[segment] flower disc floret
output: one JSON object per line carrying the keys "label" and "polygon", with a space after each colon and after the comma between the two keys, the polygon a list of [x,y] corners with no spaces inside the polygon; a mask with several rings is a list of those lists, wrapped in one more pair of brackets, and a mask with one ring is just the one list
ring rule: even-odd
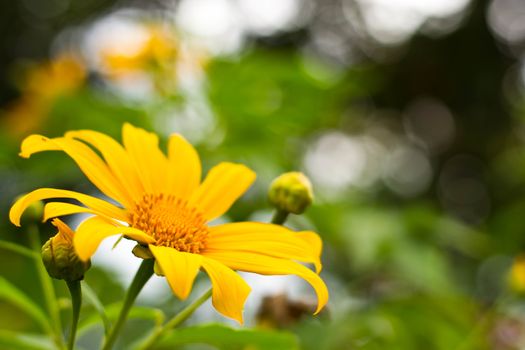
{"label": "flower disc floret", "polygon": [[173,248],[182,252],[199,253],[204,249],[209,230],[203,215],[196,208],[189,205],[187,201],[171,195],[157,194],[159,195],[145,194],[139,203],[137,203],[131,214],[131,226],[147,233],[156,239],[156,245]]}

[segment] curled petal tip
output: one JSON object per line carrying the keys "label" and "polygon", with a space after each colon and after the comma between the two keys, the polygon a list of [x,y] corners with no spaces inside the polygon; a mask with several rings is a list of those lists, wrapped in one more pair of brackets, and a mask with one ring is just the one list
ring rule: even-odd
{"label": "curled petal tip", "polygon": [[323,267],[321,263],[315,263],[314,267],[315,266],[316,273],[319,274],[321,273]]}
{"label": "curled petal tip", "polygon": [[244,325],[244,321],[242,315],[240,319],[236,319],[236,321],[240,324],[238,325],[242,326]]}

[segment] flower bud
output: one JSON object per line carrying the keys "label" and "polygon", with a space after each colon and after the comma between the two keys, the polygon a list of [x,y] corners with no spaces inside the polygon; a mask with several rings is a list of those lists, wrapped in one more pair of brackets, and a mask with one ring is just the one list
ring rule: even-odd
{"label": "flower bud", "polygon": [[89,260],[85,262],[80,259],[76,253],[73,244],[73,231],[64,223],[58,219],[53,219],[52,224],[58,228],[58,233],[44,244],[42,248],[42,259],[48,273],[52,278],[59,279],[63,279],[67,281],[73,281],[82,280],[86,271],[90,268],[91,264]]}
{"label": "flower bud", "polygon": [[270,202],[279,210],[291,213],[298,214],[303,213],[313,200],[313,195],[312,186],[308,178],[303,174],[299,172],[289,172],[283,174],[278,177],[271,183],[268,194]]}

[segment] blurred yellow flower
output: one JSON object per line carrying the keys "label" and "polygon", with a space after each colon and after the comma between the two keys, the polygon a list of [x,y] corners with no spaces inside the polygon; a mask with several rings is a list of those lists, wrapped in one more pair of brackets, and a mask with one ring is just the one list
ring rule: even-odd
{"label": "blurred yellow flower", "polygon": [[3,119],[3,125],[10,135],[17,139],[23,135],[35,130],[41,125],[46,116],[48,111],[47,104],[42,103],[42,101],[27,96],[23,96],[8,106]]}
{"label": "blurred yellow flower", "polygon": [[50,62],[38,65],[29,70],[27,74],[26,83],[24,89],[26,93],[43,98],[54,98],[69,91],[76,89],[84,83],[86,76],[86,70],[84,65],[76,58],[73,55],[65,53]]}
{"label": "blurred yellow flower", "polygon": [[[242,323],[242,308],[251,288],[232,269],[268,275],[296,274],[311,284],[318,296],[317,314],[328,301],[328,289],[318,274],[321,268],[320,258],[322,242],[316,233],[307,231],[295,232],[281,226],[255,222],[232,223],[210,226],[209,222],[225,213],[229,208],[251,185],[255,179],[255,173],[244,165],[224,162],[212,168],[201,184],[201,164],[197,152],[182,136],[175,134],[170,137],[167,156],[159,149],[157,135],[125,123],[122,134],[123,146],[105,134],[89,130],[71,131],[63,137],[50,139],[40,135],[29,136],[22,142],[21,157],[29,157],[34,153],[50,150],[61,150],[69,155],[96,187],[109,197],[120,203],[122,207],[88,195],[71,191],[45,188],[36,190],[19,199],[11,208],[10,220],[19,227],[21,214],[34,201],[52,198],[73,198],[86,206],[51,201],[44,207],[44,219],[76,213],[91,213],[95,215],[80,224],[74,236],[74,244],[78,254],[84,260],[88,260],[94,253],[102,240],[109,236],[122,234],[148,247],[174,293],[183,300],[191,291],[194,279],[201,267],[207,272],[213,286],[212,303],[219,312]],[[317,273],[305,267],[299,262],[314,263]],[[89,146],[95,147],[101,157]]]}
{"label": "blurred yellow flower", "polygon": [[525,255],[521,255],[516,257],[512,266],[509,273],[509,277],[511,288],[518,292],[525,292]]}
{"label": "blurred yellow flower", "polygon": [[28,69],[20,84],[22,93],[21,97],[7,108],[6,114],[4,120],[6,128],[12,135],[17,136],[26,134],[37,129],[43,122],[46,118],[53,102],[58,96],[65,94],[78,88],[84,84],[86,77],[86,70],[84,65],[76,58],[72,55],[66,53],[59,56],[52,61],[38,64]]}
{"label": "blurred yellow flower", "polygon": [[111,77],[118,78],[124,75],[138,71],[160,69],[165,70],[174,68],[178,52],[176,39],[168,30],[157,24],[144,24],[144,35],[128,38],[128,40],[114,41],[102,48],[101,57],[104,68],[107,74]]}

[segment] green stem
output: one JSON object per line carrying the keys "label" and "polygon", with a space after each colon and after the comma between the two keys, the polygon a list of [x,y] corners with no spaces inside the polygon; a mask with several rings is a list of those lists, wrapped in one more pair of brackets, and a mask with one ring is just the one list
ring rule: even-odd
{"label": "green stem", "polygon": [[212,288],[209,288],[206,292],[176,315],[169,321],[165,325],[163,328],[166,330],[173,329],[186,320],[194,313],[196,309],[209,299],[212,295]]}
{"label": "green stem", "polygon": [[[46,305],[54,331],[54,341],[57,346],[60,349],[64,348],[64,342],[62,334],[59,308],[52,280],[49,276],[41,259],[35,259],[35,265],[40,283],[42,288]],[[32,224],[28,226],[29,239],[31,247],[37,254],[41,255],[41,244],[39,231],[36,225]]]}
{"label": "green stem", "polygon": [[74,348],[76,334],[82,300],[81,287],[80,281],[66,281],[69,290],[71,295],[72,305],[72,318],[71,327],[68,344],[68,350],[73,350]]}
{"label": "green stem", "polygon": [[111,350],[121,329],[125,322],[131,308],[136,298],[143,287],[153,274],[154,259],[145,259],[140,266],[126,294],[121,311],[116,322],[112,328],[103,346],[103,350]]}
{"label": "green stem", "polygon": [[281,225],[283,225],[287,218],[289,214],[289,212],[283,210],[277,209],[274,213],[271,222],[272,224]]}
{"label": "green stem", "polygon": [[163,335],[168,331],[175,328],[189,318],[195,311],[199,307],[211,297],[212,293],[212,289],[210,287],[206,292],[193,302],[177,314],[169,321],[163,326],[159,328],[151,334],[139,348],[144,350],[148,349]]}

